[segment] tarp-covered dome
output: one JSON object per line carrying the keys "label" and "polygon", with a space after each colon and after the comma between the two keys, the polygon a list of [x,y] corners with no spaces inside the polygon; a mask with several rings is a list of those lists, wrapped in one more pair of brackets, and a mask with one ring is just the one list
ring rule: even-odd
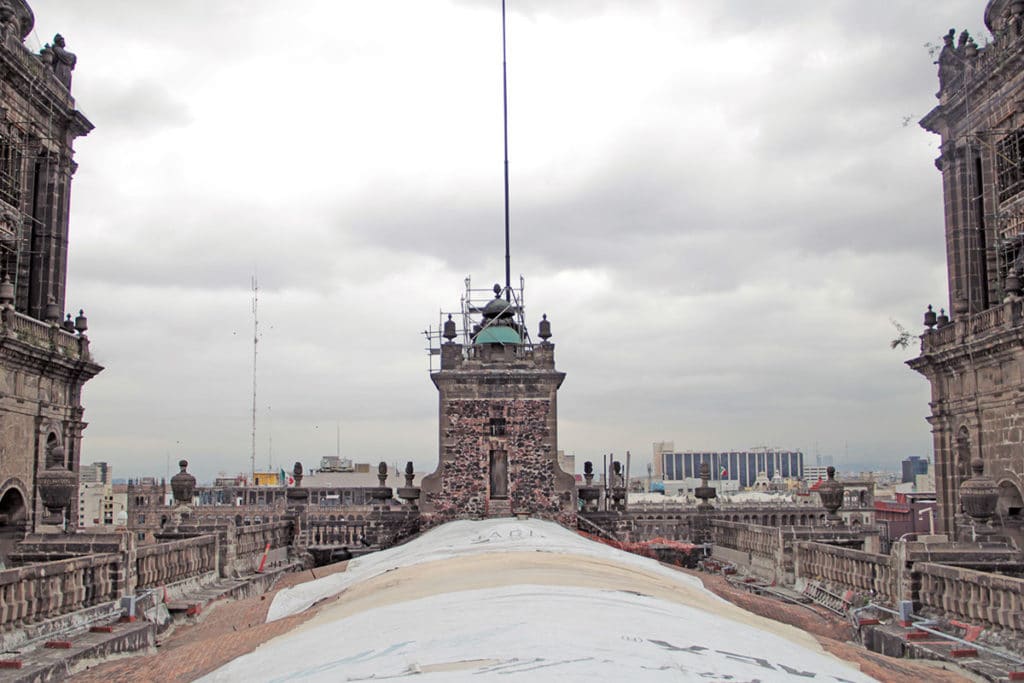
{"label": "tarp-covered dome", "polygon": [[271,680],[339,681],[416,676],[417,681],[578,681],[785,680],[862,682],[871,680],[847,663],[826,654],[812,637],[791,627],[753,615],[714,596],[694,578],[650,560],[594,543],[550,521],[505,519],[449,522],[406,544],[352,561],[345,572],[279,592],[271,606],[268,621],[294,614],[327,597],[343,593],[310,621],[207,676],[204,681]]}

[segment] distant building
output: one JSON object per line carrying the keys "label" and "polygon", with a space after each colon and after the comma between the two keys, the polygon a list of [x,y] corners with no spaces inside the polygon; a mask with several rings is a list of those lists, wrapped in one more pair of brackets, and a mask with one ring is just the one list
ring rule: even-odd
{"label": "distant building", "polygon": [[894,500],[874,500],[875,520],[883,529],[882,540],[895,541],[908,534],[929,534],[932,528],[929,514],[936,514],[937,503],[935,493],[906,493],[896,492]]}
{"label": "distant building", "polygon": [[823,464],[805,466],[803,479],[807,482],[812,483],[819,481],[823,481],[827,479],[827,471],[828,467]]}
{"label": "distant building", "polygon": [[91,531],[113,529],[119,526],[126,525],[128,503],[126,486],[114,486],[107,482],[82,482],[79,486],[79,496],[78,525]]}
{"label": "distant building", "polygon": [[804,478],[804,456],[802,452],[771,448],[762,448],[743,451],[676,451],[673,442],[654,442],[654,476],[667,482],[699,478],[701,464],[709,464],[712,481],[736,481],[739,487],[746,488],[754,486],[760,472],[770,482]]}
{"label": "distant building", "polygon": [[919,456],[910,456],[901,462],[902,470],[902,483],[911,483],[915,482],[918,475],[926,475],[929,470],[929,463],[927,459],[920,458]]}
{"label": "distant building", "polygon": [[95,462],[90,465],[82,465],[80,469],[80,483],[89,483],[110,484],[112,479],[112,470],[106,462]]}

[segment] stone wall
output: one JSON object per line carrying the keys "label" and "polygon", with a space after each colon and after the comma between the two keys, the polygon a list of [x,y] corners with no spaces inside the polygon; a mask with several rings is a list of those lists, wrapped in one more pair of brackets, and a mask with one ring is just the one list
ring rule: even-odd
{"label": "stone wall", "polygon": [[554,368],[553,345],[546,342],[535,346],[484,344],[465,348],[452,342],[441,345],[441,370],[430,375],[439,392],[439,463],[435,472],[425,477],[421,483],[423,520],[427,525],[462,517],[504,516],[522,514],[556,520],[568,526],[575,526],[576,501],[574,475],[562,471],[557,464],[557,391],[565,375]]}
{"label": "stone wall", "polygon": [[[567,501],[566,491],[558,489],[557,464],[550,451],[548,426],[550,406],[548,401],[515,399],[501,402],[499,410],[495,409],[494,402],[486,400],[463,400],[451,402],[445,414],[449,424],[445,429],[446,455],[440,466],[440,487],[427,493],[425,499],[437,516],[446,518],[487,516],[491,509],[489,466],[490,452],[496,448],[507,449],[509,485],[508,498],[511,512],[551,518],[563,517]],[[489,421],[498,414],[506,421],[505,437],[495,438],[488,433]]]}

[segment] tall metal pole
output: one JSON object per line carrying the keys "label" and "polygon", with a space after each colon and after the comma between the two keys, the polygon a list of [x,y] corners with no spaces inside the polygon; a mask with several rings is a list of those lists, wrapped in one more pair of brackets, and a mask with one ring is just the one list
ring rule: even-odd
{"label": "tall metal pole", "polygon": [[252,309],[254,325],[253,350],[252,406],[251,445],[251,476],[250,485],[255,485],[256,443],[256,419],[257,413],[256,394],[257,384],[256,380],[257,376],[256,372],[257,364],[257,348],[259,336],[258,329],[258,284],[255,275],[251,278],[252,292]]}
{"label": "tall metal pole", "polygon": [[511,302],[510,255],[510,226],[508,138],[507,75],[506,46],[506,2],[502,0],[502,39],[503,67],[503,117],[504,149],[504,226],[505,248],[505,293],[507,302]]}

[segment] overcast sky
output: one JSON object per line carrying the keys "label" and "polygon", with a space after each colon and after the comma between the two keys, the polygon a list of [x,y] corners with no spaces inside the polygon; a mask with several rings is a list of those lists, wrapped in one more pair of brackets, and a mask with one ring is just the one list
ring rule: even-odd
{"label": "overcast sky", "polygon": [[[939,140],[915,123],[936,104],[937,77],[930,49],[950,27],[967,28],[983,42],[983,0],[830,1],[508,0],[512,271],[525,276],[529,328],[546,312],[552,323],[557,365],[568,374],[559,395],[559,446],[582,461],[628,450],[644,465],[654,441],[671,440],[681,449],[735,449],[765,444],[836,456],[842,468],[895,467],[907,455],[931,456],[927,382],[902,364],[917,350],[891,351],[892,317],[917,332],[925,305],[947,305],[940,175],[933,166]],[[36,50],[59,30],[78,57],[73,93],[95,130],[76,144],[67,308],[87,310],[95,356],[107,369],[87,385],[83,462],[112,462],[116,476],[164,475],[167,459],[188,458],[200,480],[249,470],[252,391],[251,276],[260,280],[257,466],[314,465],[335,451],[338,424],[343,457],[433,468],[437,458],[437,401],[421,331],[458,303],[466,275],[483,288],[503,279],[500,1],[496,0],[176,0],[31,0],[38,21],[27,43]]]}

